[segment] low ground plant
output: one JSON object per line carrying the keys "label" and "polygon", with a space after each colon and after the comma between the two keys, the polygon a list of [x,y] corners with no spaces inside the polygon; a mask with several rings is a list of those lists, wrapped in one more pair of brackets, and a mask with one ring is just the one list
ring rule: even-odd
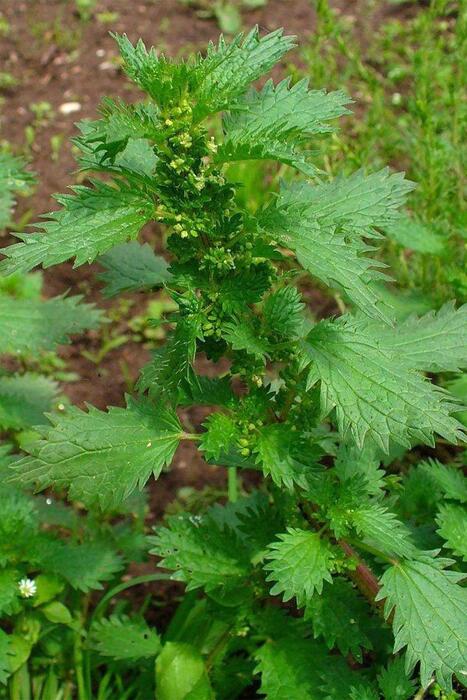
{"label": "low ground plant", "polygon": [[[64,407],[23,446],[26,456],[11,463],[6,488],[53,489],[91,512],[113,513],[171,464],[180,442],[189,441],[209,465],[225,467],[228,500],[194,512],[173,512],[150,538],[153,561],[187,591],[168,622],[142,621],[140,614],[97,615],[84,639],[85,648],[95,650],[76,685],[79,700],[95,697],[99,665],[109,659],[124,677],[139,674],[132,698],[170,700],[267,696],[270,700],[365,699],[403,700],[428,693],[455,698],[466,680],[465,590],[461,585],[465,545],[467,486],[461,470],[461,453],[454,446],[464,438],[457,400],[428,377],[446,372],[453,378],[466,363],[466,308],[447,303],[438,311],[400,321],[383,290],[385,275],[374,251],[383,230],[392,225],[414,184],[385,168],[366,175],[361,169],[329,180],[313,163],[313,143],[335,130],[335,119],[349,113],[349,98],[341,91],[310,90],[306,81],[272,83],[255,90],[250,86],[279,62],[295,42],[278,30],[262,37],[256,31],[208,47],[207,53],[179,63],[117,35],[125,72],[146,94],[136,105],[105,99],[99,120],[83,123],[76,142],[83,170],[101,175],[57,198],[61,208],[4,252],[0,269],[6,276],[75,259],[75,266],[99,260],[107,295],[164,288],[178,309],[169,317],[170,332],[143,369],[134,395],[126,397],[126,408]],[[288,180],[256,210],[240,207],[239,184],[224,176],[229,163],[254,160],[275,161],[301,174]],[[317,322],[308,311],[297,286],[305,273],[340,293],[347,313]],[[154,220],[167,230],[167,255],[163,258],[137,239],[143,226]],[[9,657],[15,633],[7,629],[2,638],[4,678],[8,679]],[[444,463],[432,457],[436,438],[443,444]],[[211,123],[222,113],[222,138]],[[38,587],[33,564],[24,574]],[[56,576],[67,577],[56,562]]]}

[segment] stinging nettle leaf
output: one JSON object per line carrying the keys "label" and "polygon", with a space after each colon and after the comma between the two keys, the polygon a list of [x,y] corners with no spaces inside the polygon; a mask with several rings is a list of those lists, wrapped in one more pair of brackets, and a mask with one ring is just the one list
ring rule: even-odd
{"label": "stinging nettle leaf", "polygon": [[446,690],[452,689],[452,675],[457,675],[464,684],[466,677],[467,639],[467,620],[465,614],[467,602],[467,590],[456,584],[464,576],[454,571],[444,570],[451,560],[437,560],[428,555],[416,561],[402,561],[386,570],[381,579],[381,588],[376,600],[385,600],[384,610],[387,618],[393,613],[393,627],[395,638],[394,653],[407,646],[407,671],[412,670],[416,663],[420,663],[421,683],[425,688],[434,672],[439,684]]}
{"label": "stinging nettle leaf", "polygon": [[137,237],[140,230],[153,216],[153,204],[144,196],[123,187],[115,187],[95,181],[93,189],[82,186],[76,186],[72,195],[57,195],[56,199],[63,208],[49,214],[49,220],[37,225],[41,232],[18,235],[22,242],[10,246],[2,250],[6,258],[0,262],[0,273],[9,274],[17,271],[28,272],[40,264],[45,268],[75,258],[75,267],[91,262],[114,246]]}
{"label": "stinging nettle leaf", "polygon": [[271,595],[277,595],[282,594],[283,600],[288,601],[295,596],[298,607],[303,607],[315,592],[321,594],[324,581],[332,582],[331,572],[333,565],[334,553],[329,542],[314,532],[289,527],[286,533],[278,535],[280,540],[269,545],[269,552],[266,557],[269,561],[263,568],[270,573],[266,580],[275,583],[270,591]]}
{"label": "stinging nettle leaf", "polygon": [[100,620],[94,624],[91,630],[91,645],[98,651],[100,655],[118,660],[134,660],[155,657],[161,649],[161,639],[155,630],[150,628],[144,621],[130,619],[126,616],[113,615],[108,619]]}
{"label": "stinging nettle leaf", "polygon": [[417,441],[433,446],[435,432],[453,443],[463,438],[463,426],[449,414],[455,411],[456,405],[451,397],[439,387],[433,385],[422,375],[414,371],[410,363],[405,363],[404,358],[385,346],[377,334],[374,323],[367,326],[364,320],[342,317],[334,321],[321,321],[308,335],[305,350],[308,357],[314,363],[310,371],[309,385],[321,380],[321,401],[323,413],[327,414],[335,407],[338,427],[343,436],[350,432],[359,448],[368,440],[388,453],[391,441],[407,447]]}
{"label": "stinging nettle leaf", "polygon": [[81,297],[57,297],[45,301],[26,299],[17,299],[0,295],[0,326],[2,330],[0,337],[0,353],[8,353],[18,355],[30,355],[42,350],[53,350],[57,344],[69,342],[69,335],[80,333],[84,330],[97,328],[102,320],[102,313],[91,304],[81,303]]}
{"label": "stinging nettle leaf", "polygon": [[45,377],[30,373],[26,373],[22,375],[0,376],[0,428],[18,430],[47,422],[44,413],[50,410],[57,393],[57,383]]}
{"label": "stinging nettle leaf", "polygon": [[290,87],[290,79],[286,79],[276,86],[269,80],[261,91],[252,90],[230,106],[230,111],[224,118],[225,141],[220,147],[214,159],[219,163],[255,159],[274,159],[293,166],[309,175],[315,174],[316,170],[307,160],[307,154],[300,149],[300,144],[313,135],[333,131],[326,121],[350,112],[344,107],[350,100],[342,91],[327,93],[323,90],[309,91],[307,80],[302,80]]}
{"label": "stinging nettle leaf", "polygon": [[432,311],[421,317],[410,316],[407,320],[391,329],[379,327],[377,331],[386,348],[390,348],[403,358],[404,363],[412,365],[415,369],[431,372],[458,371],[467,367],[467,303],[455,310],[454,302],[447,302],[438,312]]}
{"label": "stinging nettle leaf", "polygon": [[440,505],[436,520],[438,527],[437,533],[445,540],[445,546],[450,549],[453,553],[467,561],[467,512],[466,508],[456,504],[448,503]]}
{"label": "stinging nettle leaf", "polygon": [[168,264],[162,257],[156,256],[151,247],[146,243],[142,245],[135,241],[118,245],[98,259],[99,264],[106,270],[97,277],[106,284],[102,293],[107,297],[115,296],[120,293],[147,290],[164,285],[172,277],[168,271]]}
{"label": "stinging nettle leaf", "polygon": [[75,407],[69,409],[63,415],[49,417],[53,425],[45,430],[43,439],[29,446],[30,455],[15,463],[15,481],[25,484],[34,484],[39,490],[52,485],[58,488],[67,487],[71,499],[81,501],[87,505],[99,504],[103,509],[117,506],[129,496],[134,489],[143,487],[152,473],[156,479],[164,466],[170,463],[182,436],[181,426],[175,413],[167,409],[157,408],[147,400],[137,403],[130,398],[127,409],[112,407],[105,413],[91,406],[87,413]]}

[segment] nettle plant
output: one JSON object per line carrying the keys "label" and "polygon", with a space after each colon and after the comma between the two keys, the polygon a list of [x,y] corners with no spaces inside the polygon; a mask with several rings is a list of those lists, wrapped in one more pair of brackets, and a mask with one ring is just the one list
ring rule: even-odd
{"label": "nettle plant", "polygon": [[[403,475],[394,460],[415,445],[433,446],[436,434],[449,444],[462,440],[462,427],[452,414],[460,409],[451,396],[431,382],[423,373],[454,372],[465,365],[466,309],[447,305],[438,312],[396,324],[378,292],[383,276],[371,242],[396,215],[412,185],[399,174],[358,172],[329,182],[313,166],[308,146],[316,136],[331,132],[330,120],[348,113],[345,93],[308,90],[307,81],[267,83],[259,91],[248,86],[272,68],[294,44],[278,30],[262,38],[255,29],[246,36],[209,46],[206,54],[179,64],[118,36],[124,70],[148,96],[137,105],[105,100],[99,121],[81,123],[81,167],[107,175],[58,198],[61,207],[35,232],[3,251],[2,272],[27,271],[40,264],[47,267],[74,257],[76,266],[99,259],[108,294],[163,287],[178,306],[166,341],[141,373],[137,395],[127,399],[127,407],[84,411],[72,408],[52,417],[40,440],[26,446],[30,455],[14,463],[13,481],[40,489],[55,487],[89,507],[115,508],[170,464],[181,440],[193,441],[207,462],[227,468],[229,502],[198,514],[176,514],[155,531],[151,550],[188,590],[156,649],[146,647],[127,619],[101,622],[99,652],[117,659],[156,658],[156,694],[159,699],[251,697],[254,690],[270,699],[343,698],[408,698],[427,686],[445,693],[466,678],[465,591],[461,586],[460,562],[464,551],[466,484],[458,465],[426,460]],[[226,178],[229,163],[259,159],[277,161],[299,171],[255,214],[241,210],[236,195],[242,185]],[[349,311],[339,317],[316,322],[309,315],[296,284],[305,272],[344,295]],[[169,263],[135,241],[143,225],[154,220],[167,227]],[[182,424],[187,408],[202,405],[209,414],[197,431]],[[215,379],[199,372],[199,353],[229,369]],[[239,495],[241,475],[265,476],[259,488]],[[222,112],[222,138],[217,141],[213,118]],[[444,546],[454,558],[438,556]]]}

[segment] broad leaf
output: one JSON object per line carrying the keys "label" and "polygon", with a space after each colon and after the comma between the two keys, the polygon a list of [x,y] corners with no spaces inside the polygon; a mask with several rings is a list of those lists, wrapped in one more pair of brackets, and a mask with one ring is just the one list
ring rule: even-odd
{"label": "broad leaf", "polygon": [[111,407],[107,414],[91,406],[88,413],[73,407],[60,416],[51,416],[52,426],[44,431],[44,438],[30,446],[30,455],[15,463],[15,480],[25,484],[34,484],[39,490],[53,485],[57,488],[68,488],[70,499],[82,501],[87,505],[98,504],[103,508],[115,507],[128,497],[135,488],[142,488],[152,473],[157,479],[163,467],[171,461],[182,435],[181,427],[177,417],[174,413],[164,409],[156,409],[151,403],[143,401],[136,403],[130,399],[127,409]]}
{"label": "broad leaf", "polygon": [[325,122],[349,112],[344,106],[350,99],[342,92],[308,91],[308,80],[303,79],[290,88],[290,79],[286,79],[276,86],[269,80],[261,91],[252,90],[234,103],[230,108],[230,112],[224,119],[225,142],[218,151],[215,160],[221,163],[239,160],[260,159],[274,159],[293,166],[310,176],[317,170],[307,162],[307,154],[300,149],[300,145],[313,135],[327,132],[333,129]]}
{"label": "broad leaf", "polygon": [[211,687],[205,663],[201,654],[193,645],[186,643],[167,641],[156,661],[156,684],[158,700],[214,700],[215,697]]}
{"label": "broad leaf", "polygon": [[9,353],[17,355],[27,355],[36,353],[42,350],[53,350],[57,344],[68,342],[70,335],[80,333],[86,329],[97,328],[102,319],[101,312],[95,309],[94,305],[80,303],[82,297],[58,297],[44,301],[37,300],[17,299],[0,295],[0,326],[2,330],[0,337],[0,353]]}
{"label": "broad leaf", "polygon": [[20,578],[18,572],[13,569],[2,569],[0,572],[0,616],[3,617],[17,611],[19,596],[19,588],[18,586]]}
{"label": "broad leaf", "polygon": [[467,479],[462,470],[456,467],[443,464],[436,459],[428,459],[422,462],[417,465],[417,469],[421,472],[424,479],[429,482],[431,488],[439,490],[446,498],[458,501],[462,503],[467,503]]}
{"label": "broad leaf", "polygon": [[114,615],[108,619],[104,619],[95,623],[91,630],[91,644],[98,651],[100,655],[118,660],[135,660],[154,657],[159,653],[161,646],[160,638],[156,631],[150,628],[144,621],[134,620],[127,617],[119,617]]}
{"label": "broad leaf", "polygon": [[59,195],[55,197],[63,209],[49,213],[49,220],[39,225],[40,232],[18,235],[22,242],[2,249],[5,259],[0,262],[0,273],[9,274],[17,271],[26,272],[39,265],[46,268],[75,257],[75,267],[91,262],[117,244],[136,238],[143,225],[151,219],[153,214],[153,206],[149,200],[141,195],[123,187],[113,187],[103,183],[95,182],[93,189],[82,186],[75,186],[73,195]]}
{"label": "broad leaf", "polygon": [[405,359],[381,342],[374,324],[367,326],[363,320],[342,317],[334,321],[321,321],[307,336],[306,353],[314,363],[310,372],[309,385],[321,381],[321,401],[323,413],[327,414],[335,407],[338,426],[343,436],[349,431],[360,448],[368,439],[388,453],[391,440],[403,446],[410,447],[416,440],[433,446],[435,432],[453,443],[462,438],[462,425],[449,415],[455,410],[455,405],[447,393],[414,371],[410,363],[405,363]]}
{"label": "broad leaf", "polygon": [[410,671],[419,661],[422,686],[426,686],[432,674],[436,673],[437,680],[444,689],[450,689],[452,685],[452,675],[458,675],[460,681],[465,682],[465,662],[467,654],[467,620],[465,614],[467,602],[467,591],[456,584],[463,576],[455,572],[443,569],[450,560],[436,560],[429,556],[415,561],[402,561],[388,569],[381,578],[381,589],[377,599],[385,600],[385,614],[388,618],[393,611],[393,626],[395,638],[394,653],[407,646],[407,670]]}
{"label": "broad leaf", "polygon": [[22,375],[0,376],[0,428],[17,430],[47,422],[44,416],[45,412],[50,410],[57,393],[57,386],[55,382],[43,376],[27,373]]}
{"label": "broad leaf", "polygon": [[43,570],[65,579],[72,587],[85,593],[91,590],[101,590],[103,587],[102,583],[111,580],[123,567],[123,562],[113,549],[106,544],[96,541],[77,543],[69,541],[61,541],[53,537],[45,536],[33,551]]}
{"label": "broad leaf", "polygon": [[185,514],[170,517],[167,521],[167,527],[159,527],[152,541],[154,547],[150,552],[162,558],[161,565],[174,571],[172,578],[187,583],[187,590],[203,587],[207,593],[220,589],[231,591],[244,583],[250,572],[249,560],[239,544],[239,540],[232,529],[209,513],[201,517]]}
{"label": "broad leaf", "polygon": [[456,310],[454,302],[446,303],[438,312],[431,311],[420,318],[412,316],[395,328],[387,329],[379,327],[377,331],[381,340],[387,348],[392,350],[402,357],[404,362],[416,369],[431,372],[457,371],[467,367],[467,303]]}
{"label": "broad leaf", "polygon": [[332,584],[325,583],[321,595],[312,597],[307,603],[305,611],[305,620],[311,621],[315,638],[322,637],[330,650],[336,647],[345,656],[350,652],[358,661],[362,661],[362,649],[371,649],[372,645],[365,628],[370,626],[370,608],[363,598],[362,599],[349,581],[336,577]]}
{"label": "broad leaf", "polygon": [[0,684],[5,684],[10,674],[10,655],[11,657],[10,637],[0,628]]}
{"label": "broad leaf", "polygon": [[116,246],[97,260],[106,270],[97,277],[106,284],[103,291],[105,296],[110,297],[125,292],[148,290],[161,286],[170,278],[166,261],[161,257],[155,255],[152,249],[147,243],[142,245],[135,241]]}
{"label": "broad leaf", "polygon": [[422,253],[432,255],[442,255],[446,249],[446,242],[443,237],[432,227],[426,225],[406,215],[402,215],[390,223],[382,227],[387,237],[395,241],[404,247]]}

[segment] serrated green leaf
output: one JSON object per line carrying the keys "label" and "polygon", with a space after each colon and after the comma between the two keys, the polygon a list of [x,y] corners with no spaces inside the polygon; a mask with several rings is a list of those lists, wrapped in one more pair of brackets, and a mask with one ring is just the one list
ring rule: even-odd
{"label": "serrated green leaf", "polygon": [[372,645],[364,627],[369,627],[369,620],[370,610],[368,605],[359,595],[349,582],[341,578],[335,578],[332,584],[325,583],[321,595],[312,597],[307,603],[304,618],[311,621],[315,638],[322,637],[330,650],[336,647],[345,656],[350,652],[358,661],[362,662],[362,649],[371,649]]}
{"label": "serrated green leaf", "polygon": [[363,479],[368,495],[373,496],[381,496],[384,485],[384,478],[385,474],[384,470],[380,468],[380,461],[376,455],[375,447],[368,445],[361,450],[352,444],[341,444],[336,455],[335,470],[342,482],[349,481],[355,478]]}
{"label": "serrated green leaf", "polygon": [[446,243],[442,236],[434,229],[407,215],[402,215],[390,223],[382,227],[387,237],[395,241],[404,247],[421,253],[433,255],[442,255],[446,248]]}
{"label": "serrated green leaf", "polygon": [[110,580],[123,568],[123,562],[121,558],[111,547],[101,542],[84,542],[79,544],[71,541],[63,541],[50,537],[44,537],[41,541],[39,547],[35,547],[35,555],[43,570],[60,577],[65,580],[74,588],[85,593],[91,590],[101,590],[103,582]]}
{"label": "serrated green leaf", "polygon": [[438,459],[428,459],[417,464],[417,468],[421,473],[423,478],[430,482],[432,487],[440,490],[447,498],[458,501],[462,503],[467,503],[467,479],[460,468],[453,466],[442,464]]}
{"label": "serrated green leaf", "polygon": [[416,663],[420,663],[421,686],[426,686],[434,672],[439,684],[446,690],[452,689],[452,674],[458,675],[459,679],[465,683],[465,661],[467,657],[467,623],[465,612],[467,601],[467,591],[456,584],[463,576],[455,572],[443,569],[451,561],[434,559],[430,555],[415,561],[402,561],[388,569],[381,578],[381,588],[377,600],[385,600],[385,615],[387,619],[393,611],[393,627],[395,638],[394,653],[407,646],[407,671],[412,670]]}
{"label": "serrated green leaf", "polygon": [[415,683],[412,679],[408,678],[405,669],[405,657],[399,656],[388,663],[388,667],[382,670],[378,677],[378,684],[385,700],[408,700],[413,697],[415,690]]}
{"label": "serrated green leaf", "polygon": [[235,401],[235,396],[232,390],[229,376],[221,378],[216,377],[212,378],[204,375],[197,375],[194,371],[191,372],[183,389],[182,405],[228,406]]}
{"label": "serrated green leaf", "polygon": [[308,336],[305,350],[314,364],[310,373],[309,384],[321,380],[321,402],[323,413],[327,415],[334,407],[340,432],[344,437],[349,431],[360,448],[368,440],[388,453],[391,441],[409,448],[416,440],[433,446],[435,432],[453,443],[462,439],[463,427],[449,414],[455,411],[455,405],[447,393],[432,384],[423,376],[414,371],[411,365],[404,362],[404,358],[385,346],[376,333],[374,324],[366,325],[364,320],[342,317],[334,321],[323,321],[316,325]]}
{"label": "serrated green leaf", "polygon": [[300,150],[300,144],[313,135],[333,131],[326,121],[348,113],[344,105],[349,102],[349,98],[342,92],[327,93],[323,90],[309,91],[306,78],[290,87],[290,79],[286,79],[275,86],[271,80],[259,91],[252,90],[230,106],[230,111],[224,119],[225,141],[218,150],[215,159],[218,163],[255,159],[274,159],[293,166],[308,175],[314,174],[317,170],[307,162],[307,154]]}
{"label": "serrated green leaf", "polygon": [[381,340],[387,348],[392,350],[402,357],[405,363],[416,369],[429,372],[457,371],[467,367],[467,303],[456,310],[454,302],[447,302],[438,312],[432,311],[419,318],[412,316],[394,328],[386,329],[379,327],[377,331]]}
{"label": "serrated green leaf", "polygon": [[200,67],[200,81],[195,94],[197,102],[194,112],[195,119],[200,120],[209,114],[228,109],[236,98],[244,93],[251,83],[269,71],[294,45],[294,37],[283,36],[283,30],[279,29],[260,38],[258,27],[251,30],[246,36],[239,34],[228,45],[221,35],[217,46],[211,43],[208,46],[207,54]]}
{"label": "serrated green leaf", "polygon": [[22,375],[0,376],[0,428],[17,430],[47,422],[44,416],[45,411],[49,411],[57,393],[57,384],[48,378],[30,373]]}
{"label": "serrated green leaf", "polygon": [[303,607],[315,592],[321,594],[324,581],[332,582],[331,572],[333,565],[334,554],[330,543],[314,532],[295,528],[288,528],[286,533],[278,535],[278,541],[269,544],[269,553],[265,556],[269,561],[263,568],[270,573],[266,580],[274,583],[270,591],[271,595],[282,595],[284,602],[296,597],[298,607]]}
{"label": "serrated green leaf", "polygon": [[159,635],[143,621],[131,619],[125,616],[121,617],[114,615],[107,619],[100,620],[94,624],[91,630],[91,645],[97,650],[100,655],[118,660],[134,660],[154,657],[160,652],[161,642]]}
{"label": "serrated green leaf", "polygon": [[[261,428],[258,435],[256,447],[258,454],[258,461],[261,465],[265,476],[270,476],[275,484],[279,486],[284,486],[292,491],[294,484],[305,487],[306,483],[306,476],[311,464],[305,464],[301,461],[302,457],[298,448],[299,439],[297,433],[291,430],[291,427],[285,424],[272,424]],[[310,453],[310,459],[314,454]]]}
{"label": "serrated green leaf", "polygon": [[208,512],[203,517],[186,514],[174,516],[167,519],[167,527],[157,528],[155,537],[150,539],[154,547],[150,552],[162,558],[161,566],[174,571],[172,578],[187,583],[187,591],[202,587],[209,593],[219,589],[231,591],[240,585],[248,577],[250,570],[249,561],[244,551],[238,547],[239,541],[233,530]]}
{"label": "serrated green leaf", "polygon": [[146,243],[142,245],[135,241],[116,246],[97,260],[106,270],[97,277],[106,284],[102,293],[107,297],[111,297],[121,293],[153,289],[162,286],[171,276],[168,270],[168,265],[162,257],[155,255],[151,247]]}
{"label": "serrated green leaf", "polygon": [[30,446],[30,455],[14,463],[15,481],[25,484],[33,484],[40,490],[52,485],[58,488],[67,488],[71,499],[81,501],[87,505],[99,504],[103,508],[115,507],[128,497],[136,487],[141,489],[152,473],[156,479],[165,465],[170,463],[181,438],[182,429],[175,413],[163,408],[158,409],[148,401],[142,400],[138,403],[129,400],[127,409],[111,407],[107,413],[90,406],[88,414],[75,407],[68,408],[66,413],[49,417],[53,425],[44,431],[44,438]]}
{"label": "serrated green leaf", "polygon": [[15,299],[0,295],[0,326],[2,330],[0,337],[0,353],[9,353],[17,355],[24,355],[33,354],[39,351],[54,349],[57,344],[69,342],[69,335],[80,333],[86,329],[97,328],[102,319],[101,312],[95,308],[93,304],[87,304],[81,303],[81,297],[57,297],[44,301],[37,300]]}
{"label": "serrated green leaf", "polygon": [[225,414],[219,413],[214,413],[209,416],[203,424],[205,431],[201,437],[200,448],[207,460],[218,460],[220,456],[223,452],[229,452],[230,448],[233,447],[241,436],[240,431],[234,420]]}
{"label": "serrated green leaf", "polygon": [[17,271],[26,272],[39,265],[46,268],[75,257],[75,267],[91,262],[114,246],[135,238],[144,224],[152,218],[153,206],[149,200],[140,194],[124,187],[115,187],[95,181],[93,189],[82,186],[76,186],[72,195],[57,195],[56,199],[63,208],[49,214],[49,220],[37,225],[41,232],[20,235],[22,242],[2,249],[5,259],[0,262],[0,273],[9,274]]}
{"label": "serrated green leaf", "polygon": [[303,329],[304,321],[303,310],[305,307],[301,299],[301,295],[295,287],[291,286],[287,286],[279,289],[269,295],[266,299],[263,308],[263,321],[267,330],[280,339],[294,340],[300,335]]}
{"label": "serrated green leaf", "polygon": [[269,346],[266,340],[259,336],[258,330],[254,326],[250,319],[246,318],[244,319],[238,318],[234,321],[229,321],[223,325],[223,337],[227,343],[231,345],[233,350],[243,350],[247,353],[263,359],[267,356]]}
{"label": "serrated green leaf", "polygon": [[199,314],[194,316],[179,319],[175,331],[168,337],[164,346],[153,353],[153,357],[150,363],[143,367],[137,386],[140,391],[148,391],[151,396],[164,395],[170,396],[179,393],[181,383],[189,379],[196,354],[197,344],[197,339],[200,335],[202,318]]}
{"label": "serrated green leaf", "polygon": [[467,510],[462,506],[449,503],[440,505],[436,521],[438,525],[438,533],[445,541],[445,546],[454,552],[453,553],[467,561]]}
{"label": "serrated green leaf", "polygon": [[413,558],[417,556],[418,551],[411,537],[410,530],[382,505],[376,504],[369,504],[352,510],[349,519],[365,542],[372,544],[386,555],[392,557]]}

